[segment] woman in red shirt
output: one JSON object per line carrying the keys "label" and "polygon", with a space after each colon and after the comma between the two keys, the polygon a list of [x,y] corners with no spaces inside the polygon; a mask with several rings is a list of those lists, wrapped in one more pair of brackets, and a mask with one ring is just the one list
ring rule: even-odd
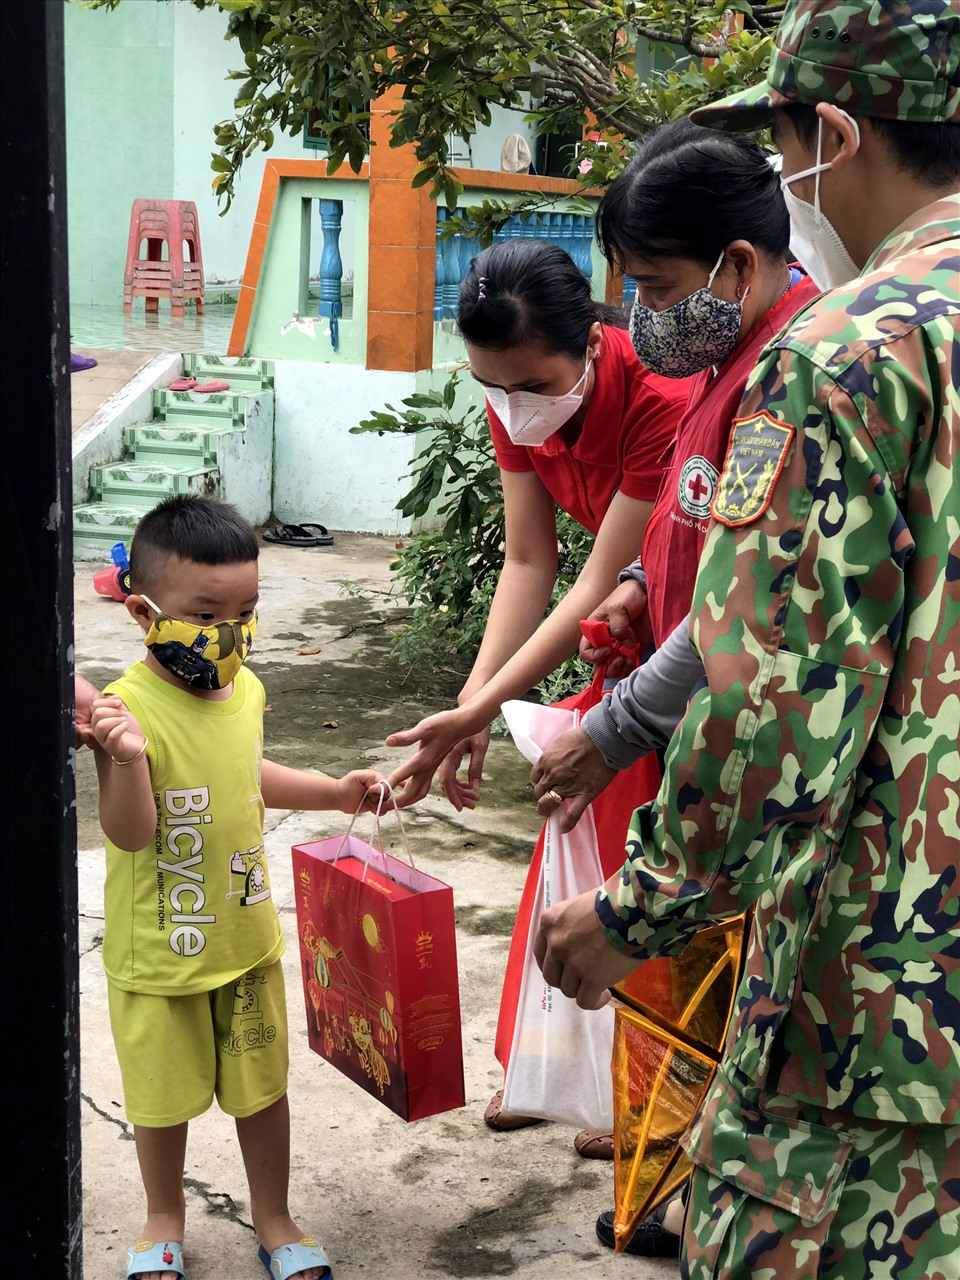
{"label": "woman in red shirt", "polygon": [[[417,753],[391,777],[402,786],[405,806],[423,798],[439,765],[443,791],[457,810],[475,807],[491,723],[505,700],[522,696],[578,648],[580,624],[614,588],[624,556],[637,553],[661,482],[665,452],[674,435],[686,400],[686,381],[654,376],[639,363],[627,332],[603,322],[610,312],[592,299],[588,282],[564,250],[541,241],[519,239],[501,243],[477,255],[462,285],[457,318],[472,372],[486,394],[492,436],[501,472],[505,519],[505,559],[478,654],[455,709],[427,717],[411,729],[388,737],[387,746],[420,745]],[[542,619],[557,575],[558,553],[555,512],[558,505],[596,536],[594,547],[576,582],[548,617]],[[466,757],[466,778],[457,774]]]}

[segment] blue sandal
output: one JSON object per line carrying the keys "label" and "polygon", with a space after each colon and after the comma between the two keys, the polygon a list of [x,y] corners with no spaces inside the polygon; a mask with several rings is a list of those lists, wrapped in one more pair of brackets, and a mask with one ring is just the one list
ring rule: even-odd
{"label": "blue sandal", "polygon": [[174,1271],[180,1280],[185,1280],[183,1265],[181,1244],[173,1242],[156,1243],[149,1241],[140,1241],[127,1249],[127,1268],[126,1275],[129,1280],[140,1275],[152,1272]]}
{"label": "blue sandal", "polygon": [[304,1237],[299,1242],[281,1246],[269,1255],[264,1246],[259,1247],[258,1257],[274,1280],[286,1280],[309,1268],[321,1266],[323,1280],[332,1280],[333,1272],[329,1260],[324,1253],[317,1240],[311,1237]]}

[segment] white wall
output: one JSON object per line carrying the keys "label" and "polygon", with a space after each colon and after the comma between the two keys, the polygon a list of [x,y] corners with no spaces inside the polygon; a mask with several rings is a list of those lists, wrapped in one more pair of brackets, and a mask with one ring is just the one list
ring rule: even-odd
{"label": "white wall", "polygon": [[[513,111],[497,106],[491,106],[491,126],[481,127],[470,142],[473,169],[500,171],[502,146],[508,136],[517,133],[525,138],[530,148],[532,157],[535,153],[535,130],[533,125],[525,121],[525,112]],[[464,143],[457,141],[457,163],[466,164]]]}
{"label": "white wall", "polygon": [[189,4],[176,4],[174,17],[173,182],[172,198],[195,200],[199,211],[206,284],[208,290],[219,282],[238,283],[242,275],[267,158],[311,158],[314,153],[304,150],[300,136],[293,138],[277,132],[271,152],[258,151],[245,161],[236,184],[236,195],[228,213],[223,217],[213,191],[210,158],[215,148],[213,125],[236,114],[232,100],[243,82],[224,79],[229,70],[243,67],[243,56],[237,40],[224,41],[228,16],[215,8],[198,10]]}
{"label": "white wall", "polygon": [[415,436],[350,435],[348,429],[388,403],[400,408],[400,400],[416,391],[415,374],[367,370],[354,366],[277,360],[275,371],[274,511],[281,520],[293,522],[314,521],[342,530],[396,534],[410,526],[395,509],[397,499],[410,485],[404,478],[415,448]]}

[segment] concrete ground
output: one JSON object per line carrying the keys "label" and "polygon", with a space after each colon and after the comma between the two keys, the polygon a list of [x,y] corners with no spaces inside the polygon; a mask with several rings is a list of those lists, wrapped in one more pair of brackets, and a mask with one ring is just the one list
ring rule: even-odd
{"label": "concrete ground", "polygon": [[74,432],[91,418],[111,396],[124,387],[158,352],[154,350],[138,351],[81,347],[76,346],[71,349],[77,354],[96,359],[98,363],[93,368],[71,373],[71,425]]}
{"label": "concrete ground", "polygon": [[[526,785],[528,767],[509,741],[493,743],[480,808],[458,816],[437,793],[406,812],[406,824],[418,865],[454,886],[467,1102],[463,1109],[407,1124],[309,1050],[299,973],[290,845],[342,832],[346,819],[340,814],[269,812],[266,839],[273,889],[285,935],[291,1046],[290,1098],[293,1117],[291,1207],[303,1230],[320,1236],[339,1280],[509,1276],[531,1280],[575,1273],[601,1280],[673,1280],[677,1264],[615,1255],[594,1238],[595,1216],[613,1203],[612,1163],[583,1160],[572,1148],[573,1131],[557,1124],[495,1134],[482,1123],[483,1110],[503,1076],[492,1052],[501,982],[512,925],[538,823]],[[266,752],[282,763],[339,773],[361,764],[390,771],[403,754],[384,749],[384,736],[449,703],[457,685],[456,673],[432,672],[428,683],[399,671],[386,657],[396,610],[340,597],[340,582],[385,588],[393,540],[338,533],[335,546],[307,550],[263,545],[260,618],[253,668],[267,686]],[[96,782],[92,756],[84,751],[78,765],[85,1280],[116,1280],[124,1274],[125,1250],[141,1229],[144,1212],[132,1132],[125,1119],[119,1076],[109,1029],[101,959],[103,851],[96,815]],[[185,1246],[188,1280],[253,1280],[266,1274],[257,1259],[243,1172],[232,1121],[214,1108],[191,1126],[186,1175],[188,1218]],[[91,564],[76,564],[76,649],[79,670],[100,686],[143,654],[139,633],[120,606],[93,593]],[[399,843],[389,824],[390,848]]]}

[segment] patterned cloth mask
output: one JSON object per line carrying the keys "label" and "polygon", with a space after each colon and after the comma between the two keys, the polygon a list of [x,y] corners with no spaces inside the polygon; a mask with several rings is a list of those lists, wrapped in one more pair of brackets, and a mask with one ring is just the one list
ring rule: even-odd
{"label": "patterned cloth mask", "polygon": [[728,302],[714,294],[710,287],[723,261],[723,251],[708,278],[707,285],[668,309],[657,312],[634,301],[630,321],[630,335],[635,350],[641,362],[653,373],[672,378],[685,378],[707,368],[720,365],[738,345],[742,319],[742,305],[747,295],[735,302]]}
{"label": "patterned cloth mask", "polygon": [[581,406],[590,362],[588,355],[583,374],[571,390],[563,395],[551,396],[525,391],[508,392],[498,387],[485,388],[487,402],[498,416],[512,443],[527,447],[537,447],[562,428]]}
{"label": "patterned cloth mask", "polygon": [[226,688],[234,679],[252,648],[256,627],[256,614],[247,622],[231,620],[207,627],[185,622],[166,614],[144,594],[143,599],[157,614],[144,638],[144,644],[162,667],[179,680],[195,688],[209,690]]}

